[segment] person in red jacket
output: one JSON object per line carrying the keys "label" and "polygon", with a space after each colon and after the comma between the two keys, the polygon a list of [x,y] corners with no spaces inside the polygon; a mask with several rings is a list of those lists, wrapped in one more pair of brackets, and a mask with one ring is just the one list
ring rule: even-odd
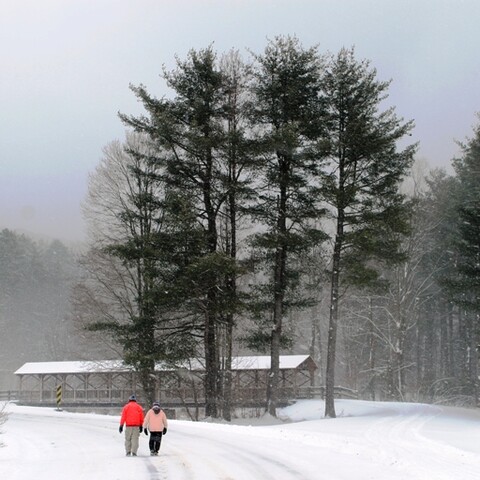
{"label": "person in red jacket", "polygon": [[159,402],[154,402],[152,407],[146,414],[143,425],[145,435],[148,435],[148,430],[150,430],[149,446],[151,455],[158,455],[162,439],[162,435],[165,435],[167,431],[168,423],[165,413],[160,407]]}
{"label": "person in red jacket", "polygon": [[136,456],[139,445],[139,436],[143,429],[144,414],[141,406],[136,401],[135,395],[131,395],[127,404],[123,407],[120,422],[119,432],[122,433],[124,425],[126,426],[125,431],[125,447],[127,456]]}

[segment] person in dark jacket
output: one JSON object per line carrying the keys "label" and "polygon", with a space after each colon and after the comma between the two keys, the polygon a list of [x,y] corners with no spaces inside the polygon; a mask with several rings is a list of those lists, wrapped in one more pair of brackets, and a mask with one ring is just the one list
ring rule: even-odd
{"label": "person in dark jacket", "polygon": [[119,432],[122,433],[125,424],[125,447],[127,456],[136,456],[139,445],[139,436],[143,429],[144,414],[141,406],[136,401],[135,395],[131,395],[127,404],[123,407],[120,422]]}

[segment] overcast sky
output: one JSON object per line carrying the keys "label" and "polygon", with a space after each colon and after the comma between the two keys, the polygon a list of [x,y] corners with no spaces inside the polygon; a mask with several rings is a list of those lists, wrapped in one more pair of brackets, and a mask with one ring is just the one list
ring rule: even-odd
{"label": "overcast sky", "polygon": [[412,139],[420,142],[419,157],[426,159],[432,167],[449,167],[451,158],[459,152],[454,140],[470,136],[480,110],[479,0],[94,0],[0,0],[0,226],[70,240],[82,239],[84,228],[79,207],[86,193],[88,173],[93,171],[102,154],[102,147],[115,139],[123,139],[125,128],[118,119],[117,112],[138,114],[143,110],[129,88],[129,83],[146,85],[149,91],[158,96],[167,93],[160,77],[162,66],[173,67],[175,53],[183,59],[190,48],[203,48],[212,43],[217,51],[223,52],[235,47],[248,56],[247,49],[261,53],[268,39],[280,34],[297,35],[305,47],[318,44],[321,51],[337,52],[341,47],[355,46],[357,59],[370,59],[381,80],[392,80],[389,102],[405,120],[414,119],[416,126]]}

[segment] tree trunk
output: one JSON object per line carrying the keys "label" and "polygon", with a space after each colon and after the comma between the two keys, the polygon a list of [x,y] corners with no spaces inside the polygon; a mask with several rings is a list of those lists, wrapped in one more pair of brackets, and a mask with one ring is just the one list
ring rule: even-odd
{"label": "tree trunk", "polygon": [[[226,237],[227,245],[226,250],[233,262],[236,262],[237,244],[236,236],[237,230],[237,152],[235,141],[230,145],[229,160],[229,173],[227,234]],[[231,421],[232,402],[232,366],[233,344],[234,314],[230,312],[226,315],[225,366],[223,388],[223,418],[228,421]],[[226,281],[227,290],[229,291],[231,302],[237,303],[237,295],[236,272],[234,271],[227,276]],[[236,115],[236,109],[233,107],[231,117],[229,118],[228,127],[229,133],[236,137],[237,130]],[[237,97],[234,95],[231,101],[236,106]]]}
{"label": "tree trunk", "polygon": [[472,396],[475,406],[477,406],[478,400],[477,389],[478,385],[477,364],[478,360],[477,351],[477,344],[476,337],[477,339],[475,324],[475,318],[478,322],[478,315],[472,312],[467,312],[465,315],[466,329],[468,333],[466,341],[467,345],[467,359],[468,376],[469,390]]}
{"label": "tree trunk", "polygon": [[336,416],[334,401],[335,370],[336,352],[336,345],[338,322],[339,294],[339,282],[340,264],[343,235],[343,217],[340,212],[337,222],[337,234],[335,240],[331,278],[331,289],[330,308],[327,353],[326,382],[325,399],[325,417],[335,418]]}
{"label": "tree trunk", "polygon": [[270,415],[276,417],[276,411],[278,404],[278,395],[280,368],[280,352],[283,321],[283,310],[286,285],[286,261],[287,257],[286,234],[286,213],[287,191],[289,168],[289,160],[277,154],[279,158],[280,176],[280,195],[278,200],[277,241],[277,249],[275,257],[274,276],[274,301],[273,322],[271,336],[271,366],[267,386],[267,410]]}
{"label": "tree trunk", "polygon": [[231,413],[232,411],[232,359],[233,337],[233,318],[227,319],[226,334],[225,344],[226,348],[225,353],[224,378],[223,385],[223,419],[230,422],[232,417]]}
{"label": "tree trunk", "polygon": [[371,374],[369,385],[371,400],[375,402],[376,390],[376,374],[375,370],[376,366],[376,338],[374,329],[373,306],[373,301],[370,297],[370,305],[369,312],[370,318],[369,341],[369,367]]}
{"label": "tree trunk", "polygon": [[155,365],[153,361],[149,362],[144,361],[140,367],[138,371],[139,378],[142,389],[145,396],[145,400],[148,405],[152,405],[155,400],[156,402],[156,382]]}
{"label": "tree trunk", "polygon": [[449,354],[448,327],[448,317],[446,309],[446,306],[444,302],[438,301],[439,306],[440,330],[440,348],[440,365],[441,367],[440,372],[440,376],[444,378],[448,376]]}
{"label": "tree trunk", "polygon": [[[205,356],[205,413],[206,417],[218,418],[218,391],[219,379],[218,348],[216,336],[217,320],[217,298],[216,291],[218,287],[218,277],[215,272],[212,272],[207,297],[205,319],[205,332],[204,336]],[[212,180],[213,158],[211,149],[208,148],[205,154],[205,167],[203,185],[203,198],[207,220],[207,233],[208,249],[211,254],[217,253],[217,236],[216,213],[212,201]],[[210,139],[210,130],[208,125],[204,127],[204,134],[206,139]]]}
{"label": "tree trunk", "polygon": [[280,333],[276,328],[272,331],[271,348],[271,366],[268,379],[267,388],[267,412],[276,418],[276,411],[278,403],[278,390],[280,370],[279,354],[280,352]]}
{"label": "tree trunk", "polygon": [[[318,308],[315,308],[314,313],[312,317],[311,334],[311,342],[309,350],[310,355],[317,365],[320,385],[323,385],[323,356],[321,339],[320,320],[318,310]],[[314,376],[313,386],[317,384],[315,380],[317,376]]]}
{"label": "tree trunk", "polygon": [[[207,309],[206,315],[204,341],[205,349],[205,416],[214,418],[218,417],[217,404],[218,393],[217,389],[219,371],[218,366],[216,336],[216,317],[211,309]],[[209,304],[214,306],[214,299],[215,295],[211,292],[209,292]]]}
{"label": "tree trunk", "polygon": [[271,364],[267,387],[267,410],[270,415],[276,417],[276,411],[278,404],[278,394],[280,370],[280,353],[282,329],[283,305],[284,300],[285,280],[286,248],[287,247],[283,246],[277,250],[276,259],[275,286],[274,299],[273,326],[271,334]]}
{"label": "tree trunk", "polygon": [[453,310],[452,306],[450,302],[447,303],[448,327],[448,356],[449,360],[448,365],[448,377],[454,378],[456,374],[455,364],[454,345],[454,341]]}

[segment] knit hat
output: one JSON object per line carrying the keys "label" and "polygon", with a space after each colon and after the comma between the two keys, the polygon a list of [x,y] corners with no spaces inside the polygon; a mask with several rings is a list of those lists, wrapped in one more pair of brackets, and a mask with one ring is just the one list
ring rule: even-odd
{"label": "knit hat", "polygon": [[154,402],[152,407],[154,411],[155,410],[160,410],[160,406],[158,402]]}
{"label": "knit hat", "polygon": [[129,401],[136,401],[136,397],[133,393],[129,398]]}

